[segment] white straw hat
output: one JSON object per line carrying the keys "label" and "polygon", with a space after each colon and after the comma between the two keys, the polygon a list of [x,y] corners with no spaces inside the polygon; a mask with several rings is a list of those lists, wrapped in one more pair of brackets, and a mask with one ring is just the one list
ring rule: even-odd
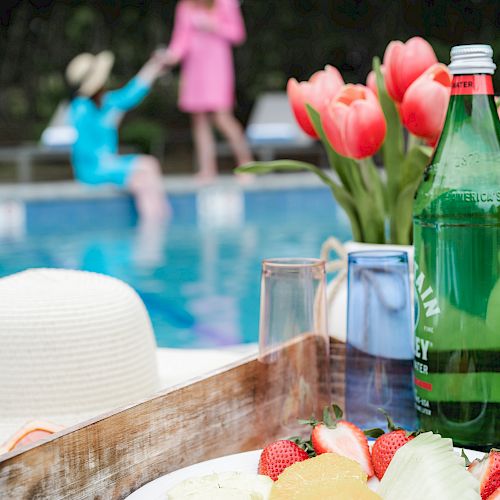
{"label": "white straw hat", "polygon": [[149,317],[141,300],[133,289],[118,279],[89,272],[55,269],[32,269],[0,279],[0,445],[28,421],[41,420],[65,426],[72,425],[111,409],[134,402],[155,392],[159,387],[155,341]]}
{"label": "white straw hat", "polygon": [[91,97],[103,88],[108,78],[114,63],[114,56],[112,52],[108,51],[103,51],[96,55],[85,53],[80,54],[73,59],[68,65],[66,71],[66,79],[70,85],[77,88],[78,93]]}

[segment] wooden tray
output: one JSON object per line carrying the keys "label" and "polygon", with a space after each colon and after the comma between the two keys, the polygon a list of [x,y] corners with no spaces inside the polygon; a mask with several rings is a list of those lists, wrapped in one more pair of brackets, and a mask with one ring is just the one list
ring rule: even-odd
{"label": "wooden tray", "polygon": [[[284,412],[291,416],[309,416],[331,400],[343,405],[345,381],[345,344],[330,340],[330,358],[325,357],[324,346],[315,336],[307,335],[284,348],[285,356],[272,363],[264,363],[255,358],[250,358],[187,384],[172,388],[149,399],[67,429],[31,446],[0,456],[0,498],[27,499],[86,498],[121,499],[153,479],[182,467],[220,456],[259,448],[271,440],[292,435],[289,419],[283,418]],[[323,374],[330,372],[330,381],[325,381]]]}

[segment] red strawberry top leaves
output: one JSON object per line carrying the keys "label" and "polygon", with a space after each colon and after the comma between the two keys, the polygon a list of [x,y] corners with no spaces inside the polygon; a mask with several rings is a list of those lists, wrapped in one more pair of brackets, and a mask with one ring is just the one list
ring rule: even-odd
{"label": "red strawberry top leaves", "polygon": [[270,444],[264,448],[259,461],[258,473],[269,477],[275,482],[284,469],[296,462],[302,461],[309,458],[309,454],[293,442],[289,440],[280,440]]}
{"label": "red strawberry top leaves", "polygon": [[500,487],[500,450],[493,449],[481,459],[476,459],[468,466],[468,470],[480,481],[480,490],[481,498],[485,500],[497,493],[497,491]]}
{"label": "red strawberry top leaves", "polygon": [[288,439],[296,444],[308,454],[309,458],[315,457],[316,453],[312,445],[310,438],[309,439],[305,439],[299,436],[289,437]]}
{"label": "red strawberry top leaves", "polygon": [[379,437],[374,444],[372,450],[372,461],[375,474],[378,479],[381,480],[386,470],[395,454],[398,449],[409,441],[415,437],[402,430],[398,430],[392,431]]}

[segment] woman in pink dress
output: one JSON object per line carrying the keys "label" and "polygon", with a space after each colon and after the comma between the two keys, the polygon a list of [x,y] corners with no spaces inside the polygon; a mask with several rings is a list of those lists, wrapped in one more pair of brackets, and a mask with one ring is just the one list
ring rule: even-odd
{"label": "woman in pink dress", "polygon": [[169,65],[181,64],[181,77],[179,101],[179,109],[192,115],[192,129],[199,168],[199,177],[204,180],[211,180],[217,173],[216,146],[212,131],[212,122],[228,140],[239,165],[253,160],[241,126],[233,114],[235,88],[232,46],[243,42],[245,38],[245,27],[237,0],[179,0],[176,9],[174,29],[170,44],[165,53],[165,62]]}

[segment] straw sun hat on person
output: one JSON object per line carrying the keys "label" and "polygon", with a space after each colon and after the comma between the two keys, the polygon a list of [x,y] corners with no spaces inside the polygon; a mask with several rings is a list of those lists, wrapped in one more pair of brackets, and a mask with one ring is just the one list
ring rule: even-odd
{"label": "straw sun hat on person", "polygon": [[135,402],[156,392],[161,386],[157,364],[155,339],[149,317],[142,301],[133,289],[118,279],[90,272],[56,269],[32,269],[0,279],[0,447],[17,431],[31,421],[49,422],[64,427],[72,425],[112,409]]}
{"label": "straw sun hat on person", "polygon": [[95,55],[88,53],[82,53],[76,56],[68,65],[66,71],[66,78],[69,84],[76,89],[79,94],[90,97],[94,95],[105,86],[114,63],[114,56],[112,52],[108,51],[103,51]]}

